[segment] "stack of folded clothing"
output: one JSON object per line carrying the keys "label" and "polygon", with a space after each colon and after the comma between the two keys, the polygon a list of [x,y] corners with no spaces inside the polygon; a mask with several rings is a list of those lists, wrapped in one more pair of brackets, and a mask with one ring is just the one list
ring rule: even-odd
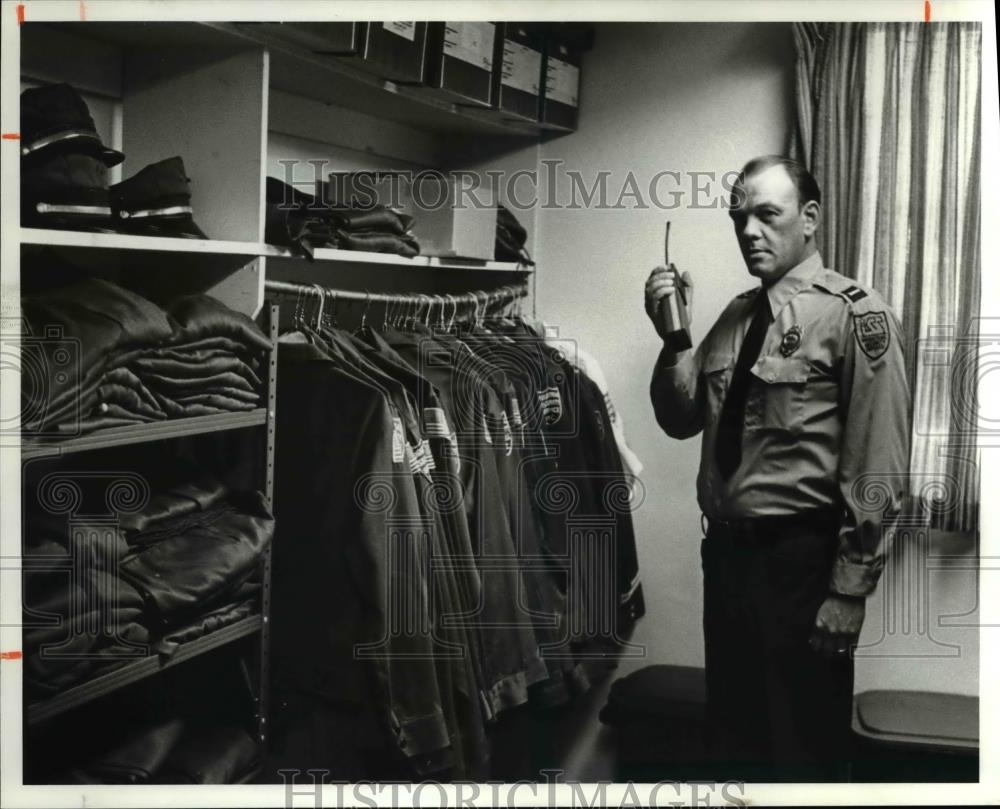
{"label": "stack of folded clothing", "polygon": [[384,206],[378,204],[365,208],[337,208],[333,210],[333,217],[337,226],[334,232],[335,245],[341,249],[385,253],[392,253],[410,257],[418,255],[420,251],[419,244],[410,231],[414,222],[413,218],[406,214],[398,213]]}
{"label": "stack of folded clothing", "polygon": [[268,243],[291,248],[311,259],[316,248],[321,247],[371,252],[390,253],[411,257],[419,255],[419,244],[410,231],[414,222],[412,217],[377,204],[358,207],[331,205],[324,201],[329,198],[324,192],[320,200],[272,177],[268,177],[266,184],[266,214],[265,237]]}
{"label": "stack of folded clothing", "polygon": [[181,158],[176,156],[148,166],[129,179],[109,187],[108,169],[121,163],[126,155],[103,145],[86,103],[75,89],[66,83],[27,89],[21,95],[22,145],[21,226],[205,239],[207,235],[193,222],[189,181]]}
{"label": "stack of folded clothing", "polygon": [[184,296],[159,306],[138,294],[105,280],[93,278],[23,298],[23,310],[29,332],[22,342],[22,430],[34,436],[82,434],[98,429],[177,418],[253,410],[258,406],[262,391],[261,371],[264,354],[272,345],[250,318],[205,295]]}
{"label": "stack of folded clothing", "polygon": [[312,260],[316,248],[333,246],[333,226],[328,210],[318,205],[314,197],[272,177],[266,177],[265,239],[268,243],[289,248]]}
{"label": "stack of folded clothing", "polygon": [[498,205],[495,248],[495,261],[516,262],[527,265],[535,265],[525,247],[527,239],[527,232],[513,214],[503,205]]}
{"label": "stack of folded clothing", "polygon": [[211,478],[202,478],[195,481],[179,483],[155,496],[139,514],[121,516],[119,521],[128,550],[119,565],[119,575],[140,593],[144,607],[143,622],[160,638],[170,629],[184,624],[189,635],[192,620],[213,627],[222,614],[256,596],[260,585],[249,580],[273,533],[273,521],[260,492],[234,492]]}
{"label": "stack of folded clothing", "polygon": [[[182,644],[234,622],[255,612],[261,586],[256,572],[273,535],[274,521],[260,493],[235,491],[205,476],[190,482],[178,482],[159,490],[140,511],[103,518],[56,514],[43,503],[29,505],[25,545],[26,568],[25,579],[25,681],[28,691],[39,696],[55,693],[101,671],[156,653],[169,656]],[[83,504],[84,499],[96,501],[109,484],[90,475],[67,475],[67,485],[81,493],[78,510],[90,514],[100,510]]]}

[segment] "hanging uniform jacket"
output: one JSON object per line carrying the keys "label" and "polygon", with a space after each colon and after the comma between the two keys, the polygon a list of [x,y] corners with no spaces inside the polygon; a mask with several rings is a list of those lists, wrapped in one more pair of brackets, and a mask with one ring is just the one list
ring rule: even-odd
{"label": "hanging uniform jacket", "polygon": [[[430,538],[423,527],[415,489],[406,464],[405,440],[392,408],[380,394],[345,372],[312,345],[282,343],[280,353],[279,397],[298,406],[278,410],[275,510],[279,517],[273,571],[272,656],[278,705],[285,690],[338,717],[339,727],[328,729],[323,749],[313,751],[311,759],[334,772],[359,772],[350,767],[366,751],[384,751],[388,739],[398,757],[419,772],[435,772],[451,764],[450,740],[433,658],[428,581]],[[276,744],[291,749],[295,741],[279,734]],[[406,605],[391,612],[391,603]]]}

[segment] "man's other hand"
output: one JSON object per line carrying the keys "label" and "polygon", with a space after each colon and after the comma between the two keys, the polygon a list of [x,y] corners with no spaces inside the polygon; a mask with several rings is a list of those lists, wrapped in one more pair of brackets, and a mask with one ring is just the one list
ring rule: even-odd
{"label": "man's other hand", "polygon": [[[663,320],[660,314],[660,304],[666,298],[676,294],[677,287],[676,280],[676,270],[671,264],[671,269],[660,265],[653,270],[647,280],[645,287],[645,310],[662,341],[666,339]],[[689,272],[684,272],[681,281],[685,287],[687,306],[690,312],[693,300],[693,283]]]}
{"label": "man's other hand", "polygon": [[851,596],[831,595],[821,605],[816,616],[814,630],[809,642],[812,649],[826,657],[847,656],[851,654],[851,648],[857,644],[865,616],[865,598]]}

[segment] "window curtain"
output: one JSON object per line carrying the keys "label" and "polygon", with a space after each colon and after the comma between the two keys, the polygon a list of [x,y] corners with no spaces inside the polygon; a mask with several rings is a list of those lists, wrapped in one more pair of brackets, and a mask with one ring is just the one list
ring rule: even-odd
{"label": "window curtain", "polygon": [[881,292],[902,321],[908,374],[913,394],[909,507],[929,515],[934,526],[946,530],[977,530],[979,489],[976,425],[977,346],[980,284],[980,122],[981,25],[977,23],[802,23],[794,25],[797,54],[796,98],[797,115],[788,151],[811,169],[825,195],[818,244],[828,266]]}

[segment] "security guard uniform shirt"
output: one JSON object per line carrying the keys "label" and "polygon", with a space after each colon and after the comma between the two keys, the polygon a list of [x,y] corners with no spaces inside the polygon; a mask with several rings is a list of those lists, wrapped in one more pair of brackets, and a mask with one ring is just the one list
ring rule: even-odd
{"label": "security guard uniform shirt", "polygon": [[[898,321],[879,294],[823,266],[820,254],[814,253],[769,287],[760,287],[741,294],[728,305],[696,351],[686,353],[674,367],[658,367],[651,390],[661,426],[671,437],[686,438],[704,430],[697,490],[700,508],[709,518],[730,521],[843,507],[845,511],[830,585],[833,592],[865,596],[875,588],[883,563],[883,521],[898,506],[909,451],[908,394]],[[756,362],[745,410],[741,465],[729,479],[723,478],[714,461],[717,425],[739,351],[759,294],[767,294],[773,318]]]}

